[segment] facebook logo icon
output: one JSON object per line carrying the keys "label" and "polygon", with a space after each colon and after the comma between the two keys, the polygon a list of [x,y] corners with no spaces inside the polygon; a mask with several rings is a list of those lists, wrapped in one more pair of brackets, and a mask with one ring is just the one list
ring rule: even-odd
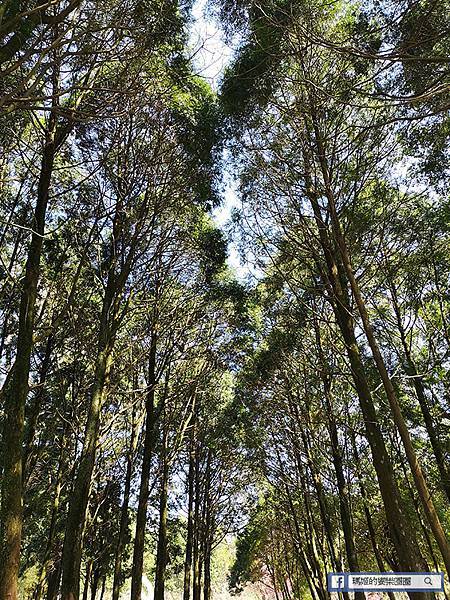
{"label": "facebook logo icon", "polygon": [[345,590],[346,586],[346,573],[329,573],[327,577],[327,588],[329,592],[334,592],[341,591]]}

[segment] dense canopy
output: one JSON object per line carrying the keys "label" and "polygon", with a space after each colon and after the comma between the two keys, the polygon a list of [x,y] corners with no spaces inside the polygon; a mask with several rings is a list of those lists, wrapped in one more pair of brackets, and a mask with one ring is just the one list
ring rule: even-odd
{"label": "dense canopy", "polygon": [[[216,600],[238,595],[244,600],[328,600],[328,572],[444,572],[450,578],[450,153],[450,4],[448,0],[212,0],[208,3],[170,0],[4,0],[0,6],[0,600]],[[203,8],[206,20],[233,50],[220,78],[211,82],[198,66],[225,43],[206,39],[196,48],[192,36],[199,27],[193,15]],[[408,592],[411,600],[448,599],[446,592]],[[338,598],[364,600],[364,592],[341,592]],[[407,597],[388,591],[391,600]]]}

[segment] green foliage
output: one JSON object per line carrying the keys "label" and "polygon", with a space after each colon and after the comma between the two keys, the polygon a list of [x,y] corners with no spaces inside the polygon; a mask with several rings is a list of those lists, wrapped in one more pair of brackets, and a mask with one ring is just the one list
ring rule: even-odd
{"label": "green foliage", "polygon": [[286,27],[291,14],[299,5],[288,0],[278,0],[273,2],[267,2],[263,8],[257,4],[250,2],[248,8],[248,28],[251,33],[248,40],[244,43],[232,65],[225,71],[224,80],[221,91],[221,101],[226,117],[242,117],[254,110],[255,106],[260,104],[264,105],[273,90],[279,75],[280,64],[277,58],[285,41]]}
{"label": "green foliage", "polygon": [[264,503],[262,500],[254,509],[250,516],[250,518],[244,529],[238,536],[236,543],[236,557],[229,574],[229,584],[230,588],[234,594],[238,594],[242,592],[246,584],[257,581],[261,575],[261,548],[265,541],[265,539],[268,517]]}
{"label": "green foliage", "polygon": [[205,216],[200,218],[191,229],[194,242],[198,250],[200,263],[206,282],[210,284],[224,269],[227,255],[227,244],[223,232],[217,228],[211,219]]}
{"label": "green foliage", "polygon": [[[37,274],[36,295],[26,298],[36,310],[31,319],[29,371],[21,383],[26,395],[24,436],[24,524],[20,570],[22,599],[38,595],[38,576],[42,570],[45,594],[60,563],[69,506],[79,488],[74,487],[89,432],[92,471],[83,498],[88,508],[83,530],[82,571],[92,566],[91,582],[105,582],[109,593],[122,515],[126,516],[120,582],[129,584],[145,435],[143,427],[154,416],[144,560],[145,575],[156,573],[160,466],[166,460],[169,473],[167,591],[178,595],[183,583],[189,497],[194,506],[194,540],[204,572],[210,551],[213,596],[221,594],[226,579],[233,594],[270,588],[284,598],[326,597],[325,572],[349,568],[349,537],[362,570],[396,569],[399,559],[380,488],[383,483],[361,396],[373,405],[375,420],[398,486],[401,508],[427,564],[441,559],[417,502],[417,494],[357,304],[353,273],[416,452],[424,470],[441,523],[448,529],[450,518],[445,473],[449,457],[450,339],[450,205],[445,187],[448,173],[448,0],[377,2],[302,0],[211,0],[210,7],[239,40],[218,94],[196,73],[187,48],[192,0],[92,0],[55,22],[66,1],[41,6],[10,1],[0,8],[1,51],[0,190],[0,375],[2,382],[13,373],[19,331],[24,330],[24,266],[30,263],[37,197],[46,205],[42,249],[31,274]],[[243,283],[227,264],[227,235],[215,222],[210,210],[219,205],[225,170],[238,178],[242,209],[232,214],[232,234],[253,268]],[[129,499],[125,493],[125,473],[131,473]],[[95,389],[101,389],[99,407],[92,403]]]}

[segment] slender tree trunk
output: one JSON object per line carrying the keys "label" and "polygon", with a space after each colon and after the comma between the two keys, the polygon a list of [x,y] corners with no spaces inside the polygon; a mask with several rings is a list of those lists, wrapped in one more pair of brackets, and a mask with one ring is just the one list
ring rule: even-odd
{"label": "slender tree trunk", "polygon": [[8,331],[8,324],[10,316],[11,309],[9,308],[10,309],[4,311],[3,314],[3,319],[2,332],[0,340],[0,361],[2,360]]}
{"label": "slender tree trunk", "polygon": [[273,592],[275,596],[275,600],[280,600],[278,589],[275,567],[274,564],[273,566],[273,561],[271,561],[272,564],[267,564],[267,566],[272,582]]}
{"label": "slender tree trunk", "polygon": [[[384,562],[378,546],[375,530],[368,505],[368,499],[366,490],[362,479],[362,475],[359,468],[360,460],[355,437],[353,430],[349,429],[350,438],[352,446],[353,455],[355,460],[357,476],[358,486],[360,490],[368,531],[377,564],[380,572],[385,572],[385,567]],[[389,600],[395,600],[394,592],[388,592]]]}
{"label": "slender tree trunk", "polygon": [[145,540],[145,535],[151,466],[151,461],[156,439],[156,433],[157,415],[155,407],[156,363],[156,354],[157,344],[156,333],[152,329],[151,336],[151,343],[149,359],[148,391],[146,401],[146,418],[143,459],[141,471],[141,476],[136,523],[136,528],[134,542],[131,591],[131,600],[141,600],[141,596],[143,569],[143,563]]}
{"label": "slender tree trunk", "polygon": [[419,552],[412,531],[402,507],[399,492],[397,487],[391,462],[378,423],[378,419],[365,375],[353,328],[350,322],[351,318],[348,312],[343,310],[339,307],[338,312],[350,362],[357,391],[363,412],[364,420],[375,467],[385,508],[386,516],[390,529],[392,538],[398,555],[401,568],[405,570],[426,570],[426,566]]}
{"label": "slender tree trunk", "polygon": [[305,491],[302,495],[304,507],[304,513],[300,516],[305,532],[302,536],[299,520],[293,500],[288,485],[285,485],[285,492],[287,496],[299,542],[304,540],[305,554],[308,558],[309,567],[309,571],[311,575],[311,581],[320,599],[326,600],[328,597],[325,584],[325,576],[317,550],[316,543],[316,528],[312,518],[312,509],[310,505],[310,498],[299,448],[295,439],[294,442],[294,447],[298,477],[300,481],[300,488]]}
{"label": "slender tree trunk", "polygon": [[62,600],[78,600],[80,583],[80,573],[82,550],[82,539],[88,503],[91,480],[95,462],[96,449],[100,424],[100,413],[106,394],[106,386],[111,364],[111,354],[112,348],[110,339],[99,351],[94,378],[94,387],[85,432],[83,448],[69,506],[63,550],[62,563],[63,574],[62,581]]}
{"label": "slender tree trunk", "polygon": [[428,521],[444,560],[447,572],[450,576],[450,547],[435,507],[418,459],[391,380],[377,342],[370,320],[369,315],[358,284],[354,274],[345,238],[342,230],[337,211],[326,158],[326,152],[322,141],[322,137],[313,114],[313,120],[318,156],[323,176],[329,212],[331,219],[333,235],[337,245],[345,273],[361,319],[363,327],[375,364],[380,375],[385,393],[388,400],[395,423],[400,435],[416,486]]}
{"label": "slender tree trunk", "polygon": [[[342,455],[339,444],[338,434],[329,394],[325,394],[328,413],[328,420],[330,435],[333,462],[338,490],[339,498],[339,507],[348,564],[350,571],[355,572],[359,572],[359,563],[356,552],[348,493],[348,489],[344,473]],[[363,600],[363,596],[354,596],[360,600]]]}
{"label": "slender tree trunk", "polygon": [[35,435],[39,412],[44,394],[44,388],[50,366],[50,361],[52,353],[54,341],[54,337],[51,333],[47,338],[44,354],[44,358],[41,365],[39,377],[39,387],[33,400],[27,419],[27,426],[25,430],[22,466],[24,484],[24,488],[29,477],[27,471],[27,466],[31,453],[32,445]]}
{"label": "slender tree trunk", "polygon": [[61,561],[58,561],[54,567],[48,575],[48,582],[47,589],[46,600],[57,600],[58,595],[60,578],[61,574]]}
{"label": "slender tree trunk", "polygon": [[102,580],[102,584],[100,596],[100,600],[103,600],[106,588],[106,576],[104,576]]}
{"label": "slender tree trunk", "polygon": [[167,562],[167,529],[168,507],[168,495],[169,473],[169,467],[166,454],[167,450],[167,437],[165,433],[162,452],[162,478],[160,504],[159,526],[156,563],[155,581],[154,600],[164,600],[165,588],[165,574]]}
{"label": "slender tree trunk", "polygon": [[[404,476],[405,482],[408,489],[409,496],[415,509],[419,523],[423,532],[423,533],[433,565],[436,571],[439,571],[439,565],[437,560],[435,554],[432,541],[428,530],[425,523],[424,523],[420,509],[420,503],[417,498],[414,489],[410,482],[407,469],[405,464],[403,460],[401,460],[401,465]],[[399,456],[401,457],[401,453],[400,448],[397,447],[397,451]],[[395,443],[393,439],[392,441],[393,445]]]}
{"label": "slender tree trunk", "polygon": [[99,581],[100,581],[100,576],[99,569],[98,567],[94,569],[92,580],[91,591],[91,600],[96,600],[97,593]]}
{"label": "slender tree trunk", "polygon": [[189,457],[188,484],[188,517],[187,530],[186,549],[184,571],[184,577],[183,600],[190,600],[190,589],[192,565],[193,543],[194,513],[194,487],[195,465],[195,445],[196,419],[191,426],[190,438]]}
{"label": "slender tree trunk", "polygon": [[339,227],[339,244],[345,268],[363,325],[364,330],[376,365],[381,377],[384,389],[389,402],[396,426],[399,432],[424,511],[442,555],[447,572],[450,576],[450,547],[434,504],[418,459],[391,380],[376,340],[366,307],[361,295],[358,284],[355,279],[343,235],[337,222],[336,229]]}
{"label": "slender tree trunk", "polygon": [[[306,547],[314,583],[318,594],[322,598],[327,596],[324,583],[325,579],[319,555],[318,555],[316,543],[316,527],[313,518],[313,510],[311,506],[310,496],[303,468],[303,463],[300,456],[300,452],[298,447],[294,445],[298,477],[300,478],[301,489],[305,490],[303,495],[304,511],[302,518],[303,525],[305,529],[305,535],[301,537],[299,533],[299,539],[304,539]],[[286,491],[298,532],[300,531],[297,516],[288,486],[286,486]]]}
{"label": "slender tree trunk", "polygon": [[[328,429],[330,437],[332,458],[335,471],[339,497],[339,508],[348,565],[351,572],[360,572],[359,564],[354,541],[354,536],[348,491],[347,485],[344,473],[342,454],[339,442],[338,430],[336,424],[333,408],[331,389],[331,381],[329,369],[324,356],[320,336],[320,332],[317,322],[314,323],[315,328],[317,345],[319,354],[321,378],[324,392],[323,397],[327,415]],[[364,600],[365,597],[364,592],[355,592],[355,600]]]}
{"label": "slender tree trunk", "polygon": [[[297,542],[293,545],[297,547],[298,555],[301,561],[301,566],[311,591],[313,597],[319,598],[319,600],[327,600],[329,595],[325,589],[324,582],[320,567],[318,567],[317,558],[315,554],[311,557],[311,551],[305,552],[303,545],[300,543],[303,537],[295,506],[288,486],[285,484],[285,490],[289,505],[297,539]],[[307,558],[308,554],[310,555],[309,559]],[[307,532],[305,536],[309,536]]]}
{"label": "slender tree trunk", "polygon": [[2,436],[2,492],[0,532],[0,598],[7,600],[18,600],[18,579],[22,532],[23,508],[23,485],[22,452],[25,405],[28,392],[31,354],[33,345],[33,335],[43,238],[50,185],[55,155],[57,149],[56,134],[56,118],[53,111],[50,116],[42,159],[36,204],[32,224],[32,233],[21,291],[16,357],[1,393],[4,406],[4,420]]}
{"label": "slender tree trunk", "polygon": [[[337,558],[334,547],[334,539],[330,516],[330,512],[323,488],[321,477],[315,466],[311,450],[310,443],[306,430],[302,429],[301,433],[307,459],[308,466],[313,480],[313,484],[316,492],[322,523],[325,530],[325,535],[327,542],[330,557],[333,570],[340,572],[342,571],[342,566],[341,561]],[[343,592],[343,596],[344,600],[349,600],[349,596],[348,592]],[[357,597],[362,600],[361,596]],[[309,415],[308,417],[308,425],[309,423]]]}
{"label": "slender tree trunk", "polygon": [[197,583],[196,588],[199,598],[201,598],[201,594],[203,585],[203,575],[204,553],[204,545],[202,540],[200,544],[199,558],[198,579]]}
{"label": "slender tree trunk", "polygon": [[86,572],[83,591],[83,595],[82,600],[88,600],[89,585],[91,577],[92,563],[91,561],[88,561],[86,565]]}
{"label": "slender tree trunk", "polygon": [[210,600],[211,594],[211,565],[212,529],[212,517],[211,494],[211,469],[212,453],[211,449],[208,449],[207,462],[205,471],[204,510],[204,517],[203,521],[204,529],[203,533],[204,547],[204,559],[203,563],[204,579],[204,600]]}
{"label": "slender tree trunk", "polygon": [[[354,324],[347,292],[345,275],[342,271],[342,267],[334,252],[327,232],[327,228],[323,221],[316,195],[311,191],[309,196],[319,231],[320,240],[327,266],[326,280],[331,288],[333,296],[332,306],[335,313],[337,322],[346,346],[347,355],[350,363],[353,379],[359,400],[378,481],[385,509],[386,518],[401,567],[404,571],[419,571],[427,569],[426,564],[420,554],[416,540],[402,505],[391,461],[384,442],[383,435],[379,426],[377,414],[366,376],[354,330]],[[424,598],[429,597],[418,592],[416,598]]]}
{"label": "slender tree trunk", "polygon": [[443,449],[437,435],[427,400],[423,378],[420,376],[412,356],[406,335],[401,316],[396,289],[392,281],[390,283],[392,303],[396,317],[397,327],[399,332],[405,359],[405,370],[407,375],[411,377],[424,420],[425,425],[433,451],[440,476],[439,483],[450,502],[450,472],[445,458]]}
{"label": "slender tree trunk", "polygon": [[62,558],[62,600],[78,600],[79,596],[82,549],[82,539],[89,497],[89,493],[94,466],[99,432],[101,411],[107,392],[107,386],[111,365],[116,332],[119,324],[118,317],[121,295],[130,271],[134,254],[134,240],[125,259],[116,272],[120,257],[120,240],[123,234],[123,200],[120,196],[116,204],[110,246],[110,255],[107,281],[103,299],[92,393],[85,430],[84,441],[72,495],[69,504]]}
{"label": "slender tree trunk", "polygon": [[308,466],[312,479],[318,502],[320,515],[325,531],[325,535],[332,567],[338,571],[341,571],[341,566],[338,562],[334,547],[333,534],[329,508],[326,500],[322,482],[320,475],[315,467],[313,457],[311,452],[310,443],[305,429],[301,429],[301,434]]}
{"label": "slender tree trunk", "polygon": [[[32,473],[31,459],[33,442],[35,437],[38,420],[42,402],[45,396],[45,385],[49,372],[51,364],[51,360],[55,345],[55,332],[61,320],[73,303],[75,295],[77,284],[82,272],[82,268],[86,257],[87,249],[92,241],[93,234],[97,223],[97,219],[92,227],[82,256],[80,260],[74,277],[71,284],[71,288],[66,302],[62,310],[58,313],[53,313],[50,328],[50,332],[46,341],[44,355],[40,368],[39,381],[39,386],[31,404],[29,412],[26,416],[27,425],[25,429],[22,467],[23,471],[24,489]],[[60,269],[68,257],[65,254],[60,263]]]}
{"label": "slender tree trunk", "polygon": [[204,568],[204,600],[211,600],[211,595],[212,591],[211,584],[211,545],[208,541],[205,547]]}
{"label": "slender tree trunk", "polygon": [[128,525],[128,513],[133,467],[133,462],[138,440],[138,425],[135,421],[135,415],[133,410],[131,439],[127,457],[127,462],[123,501],[121,508],[120,524],[116,551],[115,556],[112,600],[119,600],[120,590],[122,580],[122,558],[125,547],[125,536]]}
{"label": "slender tree trunk", "polygon": [[198,443],[197,442],[195,452],[195,459],[194,480],[195,486],[194,509],[194,528],[193,551],[193,600],[200,600],[201,596],[200,565],[200,504],[201,500],[200,487],[200,452]]}
{"label": "slender tree trunk", "polygon": [[41,600],[43,590],[43,586],[46,578],[56,530],[57,519],[59,510],[62,482],[63,456],[65,449],[65,442],[67,430],[67,424],[66,424],[63,431],[60,454],[56,479],[56,483],[55,492],[50,522],[47,542],[42,561],[38,577],[38,582],[34,596],[34,600]]}

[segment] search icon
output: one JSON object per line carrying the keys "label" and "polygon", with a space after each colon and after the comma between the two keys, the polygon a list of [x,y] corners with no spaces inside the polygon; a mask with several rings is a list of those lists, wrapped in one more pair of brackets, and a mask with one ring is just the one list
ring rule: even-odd
{"label": "search icon", "polygon": [[432,584],[432,582],[431,577],[427,576],[428,577],[424,577],[424,583],[431,586]]}

